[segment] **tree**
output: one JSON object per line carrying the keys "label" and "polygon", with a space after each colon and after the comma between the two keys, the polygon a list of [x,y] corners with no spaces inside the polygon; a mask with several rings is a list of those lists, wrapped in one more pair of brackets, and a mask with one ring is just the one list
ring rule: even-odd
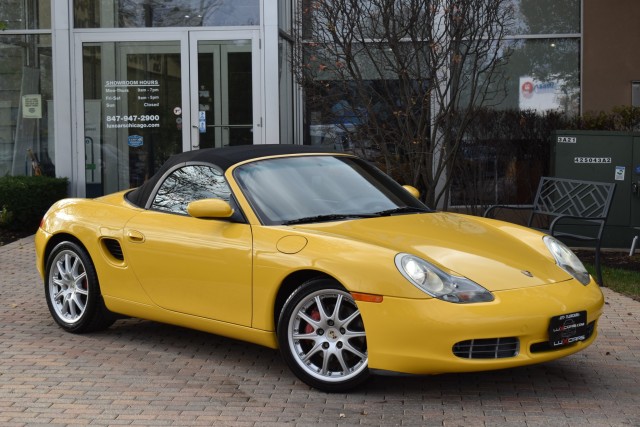
{"label": "tree", "polygon": [[294,58],[294,72],[306,94],[307,104],[316,116],[324,114],[323,120],[340,127],[349,138],[374,149],[383,168],[401,182],[416,186],[422,192],[425,201],[432,206],[447,206],[446,197],[451,178],[446,172],[460,151],[460,145],[476,107],[499,102],[504,95],[503,76],[499,71],[510,55],[502,43],[513,21],[512,0],[298,0],[300,13],[297,32],[293,35],[298,49]]}

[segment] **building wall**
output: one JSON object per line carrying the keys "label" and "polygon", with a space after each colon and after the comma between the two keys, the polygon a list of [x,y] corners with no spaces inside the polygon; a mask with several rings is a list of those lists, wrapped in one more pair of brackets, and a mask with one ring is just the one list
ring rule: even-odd
{"label": "building wall", "polygon": [[610,111],[613,106],[631,105],[631,80],[640,80],[640,7],[639,0],[583,0],[583,60],[582,93],[582,112]]}

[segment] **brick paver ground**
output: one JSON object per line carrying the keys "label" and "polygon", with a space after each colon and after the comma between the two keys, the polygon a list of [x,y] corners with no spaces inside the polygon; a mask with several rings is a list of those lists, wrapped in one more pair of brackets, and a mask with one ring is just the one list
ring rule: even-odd
{"label": "brick paver ground", "polygon": [[447,375],[428,377],[376,377],[363,388],[348,394],[327,394],[311,389],[295,379],[280,359],[276,351],[220,337],[151,322],[132,319],[119,321],[105,332],[82,335],[67,334],[55,325],[48,312],[39,278],[35,269],[32,237],[0,248],[0,426],[39,425],[279,425],[283,424],[460,426],[511,425],[544,426],[640,426],[640,303],[605,289],[607,303],[597,343],[579,354],[543,365],[488,373]]}

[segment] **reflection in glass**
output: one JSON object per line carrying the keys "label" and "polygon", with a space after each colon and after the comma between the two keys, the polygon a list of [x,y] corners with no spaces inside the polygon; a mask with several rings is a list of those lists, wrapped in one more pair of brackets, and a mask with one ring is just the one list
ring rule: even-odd
{"label": "reflection in glass", "polygon": [[359,159],[350,157],[309,156],[276,159],[252,162],[240,166],[234,170],[234,176],[263,223],[269,225],[278,224],[310,218],[309,222],[313,222],[313,217],[326,215],[375,216],[378,212],[400,208],[409,207],[424,211],[429,209],[378,169]]}
{"label": "reflection in glass", "polygon": [[508,83],[507,97],[499,107],[503,109],[512,108],[523,110],[536,110],[540,112],[552,110],[559,111],[569,115],[579,114],[580,88],[580,42],[578,38],[572,39],[559,39],[514,40],[510,46],[512,53],[506,68]]}
{"label": "reflection in glass", "polygon": [[76,28],[129,28],[152,27],[194,27],[217,26],[254,26],[260,24],[260,17],[259,0],[211,0],[205,1],[195,0],[74,0],[74,24]]}
{"label": "reflection in glass", "polygon": [[24,175],[41,174],[54,176],[53,110],[52,65],[51,37],[47,35],[22,35],[20,36],[0,36],[0,176],[8,175]]}
{"label": "reflection in glass", "polygon": [[286,33],[290,33],[293,27],[293,0],[278,0],[278,19],[279,29]]}
{"label": "reflection in glass", "polygon": [[293,128],[294,114],[294,78],[292,68],[290,65],[293,57],[293,43],[286,39],[281,37],[279,40],[279,75],[280,119],[280,143],[289,144],[294,144],[294,132]]}
{"label": "reflection in glass", "polygon": [[222,172],[219,170],[208,166],[198,165],[182,167],[172,173],[162,184],[155,197],[151,208],[157,210],[181,214],[187,214],[187,205],[193,201],[210,198],[214,198],[229,201],[230,197],[230,190]]}
{"label": "reflection in glass", "polygon": [[0,30],[24,30],[47,29],[51,29],[51,6],[52,0],[2,0],[0,3]]}
{"label": "reflection in glass", "polygon": [[536,34],[575,34],[580,32],[580,0],[511,0],[514,8],[515,24],[511,30],[511,34],[517,35]]}
{"label": "reflection in glass", "polygon": [[510,55],[506,64],[498,74],[494,75],[482,100],[478,105],[504,110],[530,110],[539,112],[554,111],[571,116],[579,113],[580,93],[580,62],[579,58],[580,50],[579,38],[545,39],[513,39],[506,42],[504,50]]}

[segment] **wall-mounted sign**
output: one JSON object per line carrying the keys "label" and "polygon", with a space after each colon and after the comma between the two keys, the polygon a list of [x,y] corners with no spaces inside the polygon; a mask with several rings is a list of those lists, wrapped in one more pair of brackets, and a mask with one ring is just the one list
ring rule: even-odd
{"label": "wall-mounted sign", "polygon": [[[160,106],[160,85],[158,80],[106,80],[104,90],[104,100],[106,128],[160,128],[160,115],[156,114],[149,114],[149,109],[154,109]],[[125,114],[119,114],[124,105],[129,111],[144,112],[144,114],[137,113]]]}
{"label": "wall-mounted sign", "polygon": [[564,105],[575,92],[568,88],[565,81],[561,79],[554,79],[542,81],[530,76],[521,76],[519,79],[519,106],[520,110],[535,110],[540,112],[554,110],[562,110]]}
{"label": "wall-mounted sign", "polygon": [[623,166],[616,166],[615,171],[615,180],[618,181],[624,181],[625,177],[626,168]]}
{"label": "wall-mounted sign", "polygon": [[23,118],[33,118],[38,119],[42,118],[42,99],[40,94],[32,94],[28,95],[22,95],[22,112]]}

